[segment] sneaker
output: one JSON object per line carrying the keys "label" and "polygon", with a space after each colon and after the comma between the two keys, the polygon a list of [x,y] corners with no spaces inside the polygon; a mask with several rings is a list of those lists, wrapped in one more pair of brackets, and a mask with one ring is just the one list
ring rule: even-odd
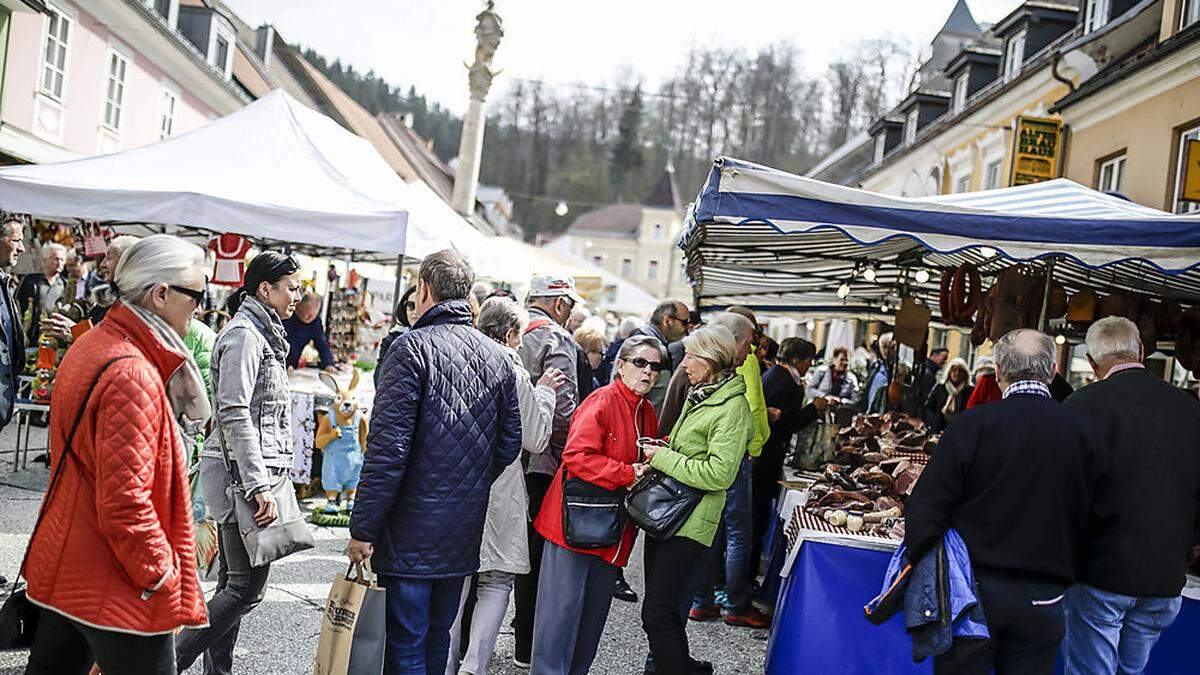
{"label": "sneaker", "polygon": [[519,669],[528,670],[531,668],[531,664],[528,662],[524,662],[514,657],[513,662],[514,666]]}
{"label": "sneaker", "polygon": [[614,589],[613,598],[620,601],[632,603],[636,603],[639,598],[638,594],[632,590],[624,578],[618,577],[614,583]]}
{"label": "sneaker", "polygon": [[714,620],[721,617],[721,611],[719,607],[715,605],[710,605],[699,607],[692,607],[689,612],[688,618],[693,621],[700,622],[704,622]]}
{"label": "sneaker", "polygon": [[725,624],[731,626],[758,629],[770,628],[772,618],[754,607],[751,607],[743,612],[725,614],[724,619]]}

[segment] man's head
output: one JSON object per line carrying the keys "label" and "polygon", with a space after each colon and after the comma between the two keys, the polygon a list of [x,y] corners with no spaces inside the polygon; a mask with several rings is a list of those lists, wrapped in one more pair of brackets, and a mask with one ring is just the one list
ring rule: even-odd
{"label": "man's head", "polygon": [[763,334],[758,323],[756,316],[752,310],[747,307],[740,305],[729,306],[728,311],[745,317],[752,325],[754,332],[754,340],[756,343]]}
{"label": "man's head", "polygon": [[688,334],[688,329],[690,314],[687,305],[680,301],[674,300],[669,300],[661,303],[656,307],[651,316],[651,322],[663,335],[670,343],[681,339]]}
{"label": "man's head", "polygon": [[623,339],[628,338],[641,330],[644,325],[644,321],[637,317],[631,316],[622,319],[618,329],[618,338]]}
{"label": "man's head", "polygon": [[426,257],[421,264],[418,275],[417,290],[413,297],[416,305],[416,314],[419,318],[427,311],[441,302],[466,299],[474,282],[474,272],[465,257],[454,251],[446,249]]}
{"label": "man's head", "polygon": [[894,334],[890,332],[881,335],[875,345],[877,354],[882,358],[889,359],[894,355],[895,349]]}
{"label": "man's head", "polygon": [[949,349],[942,347],[931,349],[928,356],[928,360],[936,365],[940,369],[944,367],[949,358]]}
{"label": "man's head", "polygon": [[115,271],[122,255],[126,250],[139,241],[139,237],[131,235],[122,235],[113,238],[107,245],[105,254],[101,261],[100,266],[104,271],[106,279],[111,282],[115,276]]}
{"label": "man's head", "polygon": [[44,269],[45,277],[52,278],[58,275],[62,271],[65,266],[67,258],[67,250],[65,246],[57,243],[50,243],[43,246]]}
{"label": "man's head", "polygon": [[1013,384],[1023,381],[1037,381],[1047,385],[1053,377],[1055,364],[1055,346],[1053,338],[1049,336],[1032,329],[1017,329],[1002,336],[996,343],[994,349],[997,383],[1003,391]]}
{"label": "man's head", "polygon": [[723,312],[716,315],[709,321],[708,326],[721,326],[730,331],[734,338],[736,345],[736,349],[733,367],[740,367],[746,360],[751,351],[755,334],[755,326],[750,320],[739,314],[732,312]]}
{"label": "man's head", "polygon": [[778,362],[791,370],[798,377],[802,378],[808,373],[816,353],[815,345],[807,340],[796,337],[787,338],[781,343],[778,354]]}
{"label": "man's head", "polygon": [[527,303],[528,307],[535,307],[542,310],[561,326],[566,325],[576,305],[583,301],[576,293],[574,278],[549,275],[535,275],[531,281]]}
{"label": "man's head", "polygon": [[1144,357],[1144,349],[1138,327],[1131,321],[1125,317],[1109,316],[1092,323],[1086,334],[1087,358],[1098,379],[1103,379],[1112,368],[1118,365],[1129,363],[1140,363]]}
{"label": "man's head", "polygon": [[82,279],[86,273],[86,266],[83,257],[73,250],[70,250],[67,255],[65,268],[69,277],[75,279]]}
{"label": "man's head", "polygon": [[311,323],[318,318],[322,304],[322,300],[320,296],[310,292],[305,294],[298,305],[295,311],[295,315],[300,322],[306,324]]}
{"label": "man's head", "polygon": [[25,250],[23,241],[24,223],[18,218],[11,217],[0,223],[0,267],[6,268],[11,267]]}
{"label": "man's head", "polygon": [[576,305],[572,310],[565,326],[568,332],[574,334],[583,324],[586,320],[592,317],[592,313],[585,307],[581,305]]}

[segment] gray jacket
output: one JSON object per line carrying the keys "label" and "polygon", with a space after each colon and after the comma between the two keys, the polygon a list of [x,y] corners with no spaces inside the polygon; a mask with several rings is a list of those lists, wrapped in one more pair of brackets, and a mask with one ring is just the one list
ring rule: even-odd
{"label": "gray jacket", "polygon": [[212,352],[211,369],[215,427],[206,442],[202,457],[222,458],[223,447],[237,467],[248,495],[270,486],[271,477],[291,468],[293,464],[293,444],[290,426],[290,394],[286,368],[287,343],[282,325],[275,312],[252,297],[247,297],[235,315],[218,336]]}
{"label": "gray jacket", "polygon": [[526,332],[519,353],[525,369],[529,371],[532,382],[536,382],[547,368],[553,367],[562,371],[565,376],[565,381],[556,393],[555,413],[549,445],[550,452],[529,456],[527,472],[554,475],[557,471],[566,442],[571,419],[578,402],[577,363],[577,350],[570,334],[541,309],[534,307],[529,310],[532,327],[534,322],[545,323]]}

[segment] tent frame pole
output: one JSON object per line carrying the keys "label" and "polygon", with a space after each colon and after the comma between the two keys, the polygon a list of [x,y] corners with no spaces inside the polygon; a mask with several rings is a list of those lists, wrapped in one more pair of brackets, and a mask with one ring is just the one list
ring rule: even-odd
{"label": "tent frame pole", "polygon": [[1038,326],[1039,331],[1045,333],[1048,329],[1049,320],[1048,313],[1048,304],[1052,288],[1053,276],[1056,260],[1056,256],[1050,256],[1045,263],[1045,279]]}

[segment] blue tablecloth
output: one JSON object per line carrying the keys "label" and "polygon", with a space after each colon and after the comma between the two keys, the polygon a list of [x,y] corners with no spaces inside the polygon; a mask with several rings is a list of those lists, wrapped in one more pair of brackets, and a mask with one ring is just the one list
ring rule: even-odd
{"label": "blue tablecloth", "polygon": [[[891,553],[826,542],[806,541],[798,552],[789,576],[783,580],[777,601],[773,628],[767,652],[766,671],[768,675],[868,673],[875,675],[933,673],[931,660],[915,665],[911,658],[911,642],[904,630],[901,614],[881,626],[873,626],[863,617],[863,605],[878,593]],[[1197,672],[1197,661],[1200,656],[1200,601],[1185,596],[1179,617],[1163,635],[1153,651],[1146,673],[1150,675],[1173,675],[1186,672]]]}

